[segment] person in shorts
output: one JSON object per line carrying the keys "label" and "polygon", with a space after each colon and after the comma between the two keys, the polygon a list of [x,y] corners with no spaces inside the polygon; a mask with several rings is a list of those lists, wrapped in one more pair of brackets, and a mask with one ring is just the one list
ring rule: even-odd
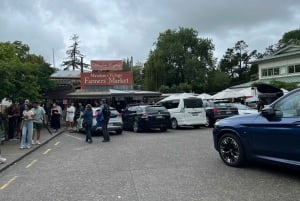
{"label": "person in shorts", "polygon": [[[34,114],[34,119],[33,123],[34,129],[32,144],[36,144],[35,143],[39,145],[40,143],[40,132],[43,126],[46,122],[44,121],[46,120],[45,116],[45,112],[44,108],[40,106],[38,101],[34,101],[36,102],[33,102],[33,106],[32,110]],[[35,135],[36,137],[36,142],[35,139]]]}
{"label": "person in shorts", "polygon": [[66,113],[66,124],[68,128],[68,130],[73,130],[74,122],[75,112],[75,108],[73,103],[69,103],[67,106]]}

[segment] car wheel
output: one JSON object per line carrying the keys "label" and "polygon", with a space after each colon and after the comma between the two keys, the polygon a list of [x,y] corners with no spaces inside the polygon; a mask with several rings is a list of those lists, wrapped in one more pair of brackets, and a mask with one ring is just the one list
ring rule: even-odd
{"label": "car wheel", "polygon": [[172,129],[177,129],[178,128],[178,124],[176,119],[172,119],[171,125]]}
{"label": "car wheel", "polygon": [[223,160],[226,165],[234,167],[238,167],[244,164],[245,160],[244,150],[239,138],[236,136],[232,134],[224,134],[220,139],[218,143],[218,148],[221,159]]}
{"label": "car wheel", "polygon": [[122,131],[122,129],[118,129],[117,131],[116,129],[116,134],[122,134],[123,129]]}
{"label": "car wheel", "polygon": [[134,121],[133,126],[133,131],[137,133],[140,132],[141,132],[141,130],[137,121]]}

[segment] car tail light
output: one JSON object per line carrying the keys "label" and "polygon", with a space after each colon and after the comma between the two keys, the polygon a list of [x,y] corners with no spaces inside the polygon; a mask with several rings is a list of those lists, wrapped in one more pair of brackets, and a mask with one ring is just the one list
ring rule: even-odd
{"label": "car tail light", "polygon": [[213,109],[213,113],[219,113],[221,111],[219,109],[215,108]]}

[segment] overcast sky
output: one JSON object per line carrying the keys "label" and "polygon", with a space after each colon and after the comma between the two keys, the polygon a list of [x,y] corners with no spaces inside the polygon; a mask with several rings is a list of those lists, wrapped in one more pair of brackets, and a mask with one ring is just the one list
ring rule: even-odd
{"label": "overcast sky", "polygon": [[85,55],[84,62],[89,64],[91,60],[100,60],[123,59],[133,57],[134,62],[145,62],[159,34],[169,29],[176,29],[180,27],[196,29],[200,38],[211,38],[215,46],[214,56],[220,59],[228,48],[233,47],[237,41],[244,40],[249,46],[247,50],[251,51],[255,49],[262,53],[270,45],[277,43],[286,32],[300,28],[300,0],[294,0],[213,0],[0,0],[0,24],[1,28],[0,35],[0,42],[19,40],[30,46],[30,53],[42,55],[49,64],[60,67],[62,60],[67,57],[66,51],[72,43],[70,39],[73,34],[78,34],[80,42],[80,51]]}

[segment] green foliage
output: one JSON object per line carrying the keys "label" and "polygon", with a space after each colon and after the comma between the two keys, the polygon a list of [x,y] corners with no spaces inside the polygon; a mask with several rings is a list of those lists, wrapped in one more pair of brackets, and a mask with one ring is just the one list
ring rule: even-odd
{"label": "green foliage", "polygon": [[206,90],[201,91],[203,92],[210,93],[215,93],[229,87],[231,81],[229,75],[219,70],[213,70],[208,73],[208,82],[209,84]]}
{"label": "green foliage", "polygon": [[250,78],[253,72],[252,70],[250,74],[250,66],[249,62],[251,58],[253,58],[257,56],[257,51],[255,50],[251,51],[253,52],[248,53],[247,49],[248,45],[242,40],[237,42],[233,48],[228,48],[225,54],[221,60],[219,66],[220,70],[225,73],[230,77],[231,81],[231,85],[234,85],[244,83],[250,81]]}
{"label": "green foliage", "polygon": [[[288,90],[288,91],[298,88],[297,84],[293,83],[289,83],[278,81],[273,80],[268,84],[279,89],[283,88],[284,89]],[[266,84],[262,82],[256,82],[254,83],[250,86],[255,87],[261,84]]]}
{"label": "green foliage", "polygon": [[213,64],[213,54],[214,46],[210,39],[206,39],[198,38],[198,32],[190,28],[179,28],[179,30],[168,30],[163,33],[160,33],[156,43],[155,44],[156,46],[154,50],[150,52],[149,57],[145,65],[145,78],[144,83],[147,90],[158,90],[162,85],[170,87],[170,90],[175,90],[173,86],[178,86],[182,83],[185,83],[192,87],[192,90],[201,88],[205,85],[207,85],[207,74],[208,70]]}
{"label": "green foliage", "polygon": [[1,87],[0,94],[0,99],[8,98],[14,101],[19,101],[27,98],[32,99],[36,99],[41,98],[46,91],[53,86],[53,83],[49,81],[49,77],[54,71],[49,64],[45,62],[42,56],[38,56],[33,54],[29,54],[29,46],[19,41],[16,41],[12,43],[8,42],[0,43],[0,62],[0,83]]}
{"label": "green foliage", "polygon": [[165,85],[161,85],[159,89],[160,92],[163,93],[181,93],[185,92],[187,93],[191,92],[192,88],[192,86],[186,83],[180,83],[179,86],[175,85],[173,85],[170,87]]}
{"label": "green foliage", "polygon": [[133,78],[134,84],[134,88],[137,89],[141,90],[142,89],[143,81],[143,67],[141,66],[133,66],[132,68]]}
{"label": "green foliage", "polygon": [[285,89],[289,91],[299,87],[296,86],[298,85],[294,83],[290,83],[282,82],[273,80],[270,82],[270,86],[271,85],[277,88],[281,89],[281,88]]}
{"label": "green foliage", "polygon": [[295,29],[297,30],[294,30],[284,33],[283,37],[281,37],[283,38],[279,40],[279,43],[287,44],[291,43],[300,45],[298,44],[300,44],[300,29]]}

